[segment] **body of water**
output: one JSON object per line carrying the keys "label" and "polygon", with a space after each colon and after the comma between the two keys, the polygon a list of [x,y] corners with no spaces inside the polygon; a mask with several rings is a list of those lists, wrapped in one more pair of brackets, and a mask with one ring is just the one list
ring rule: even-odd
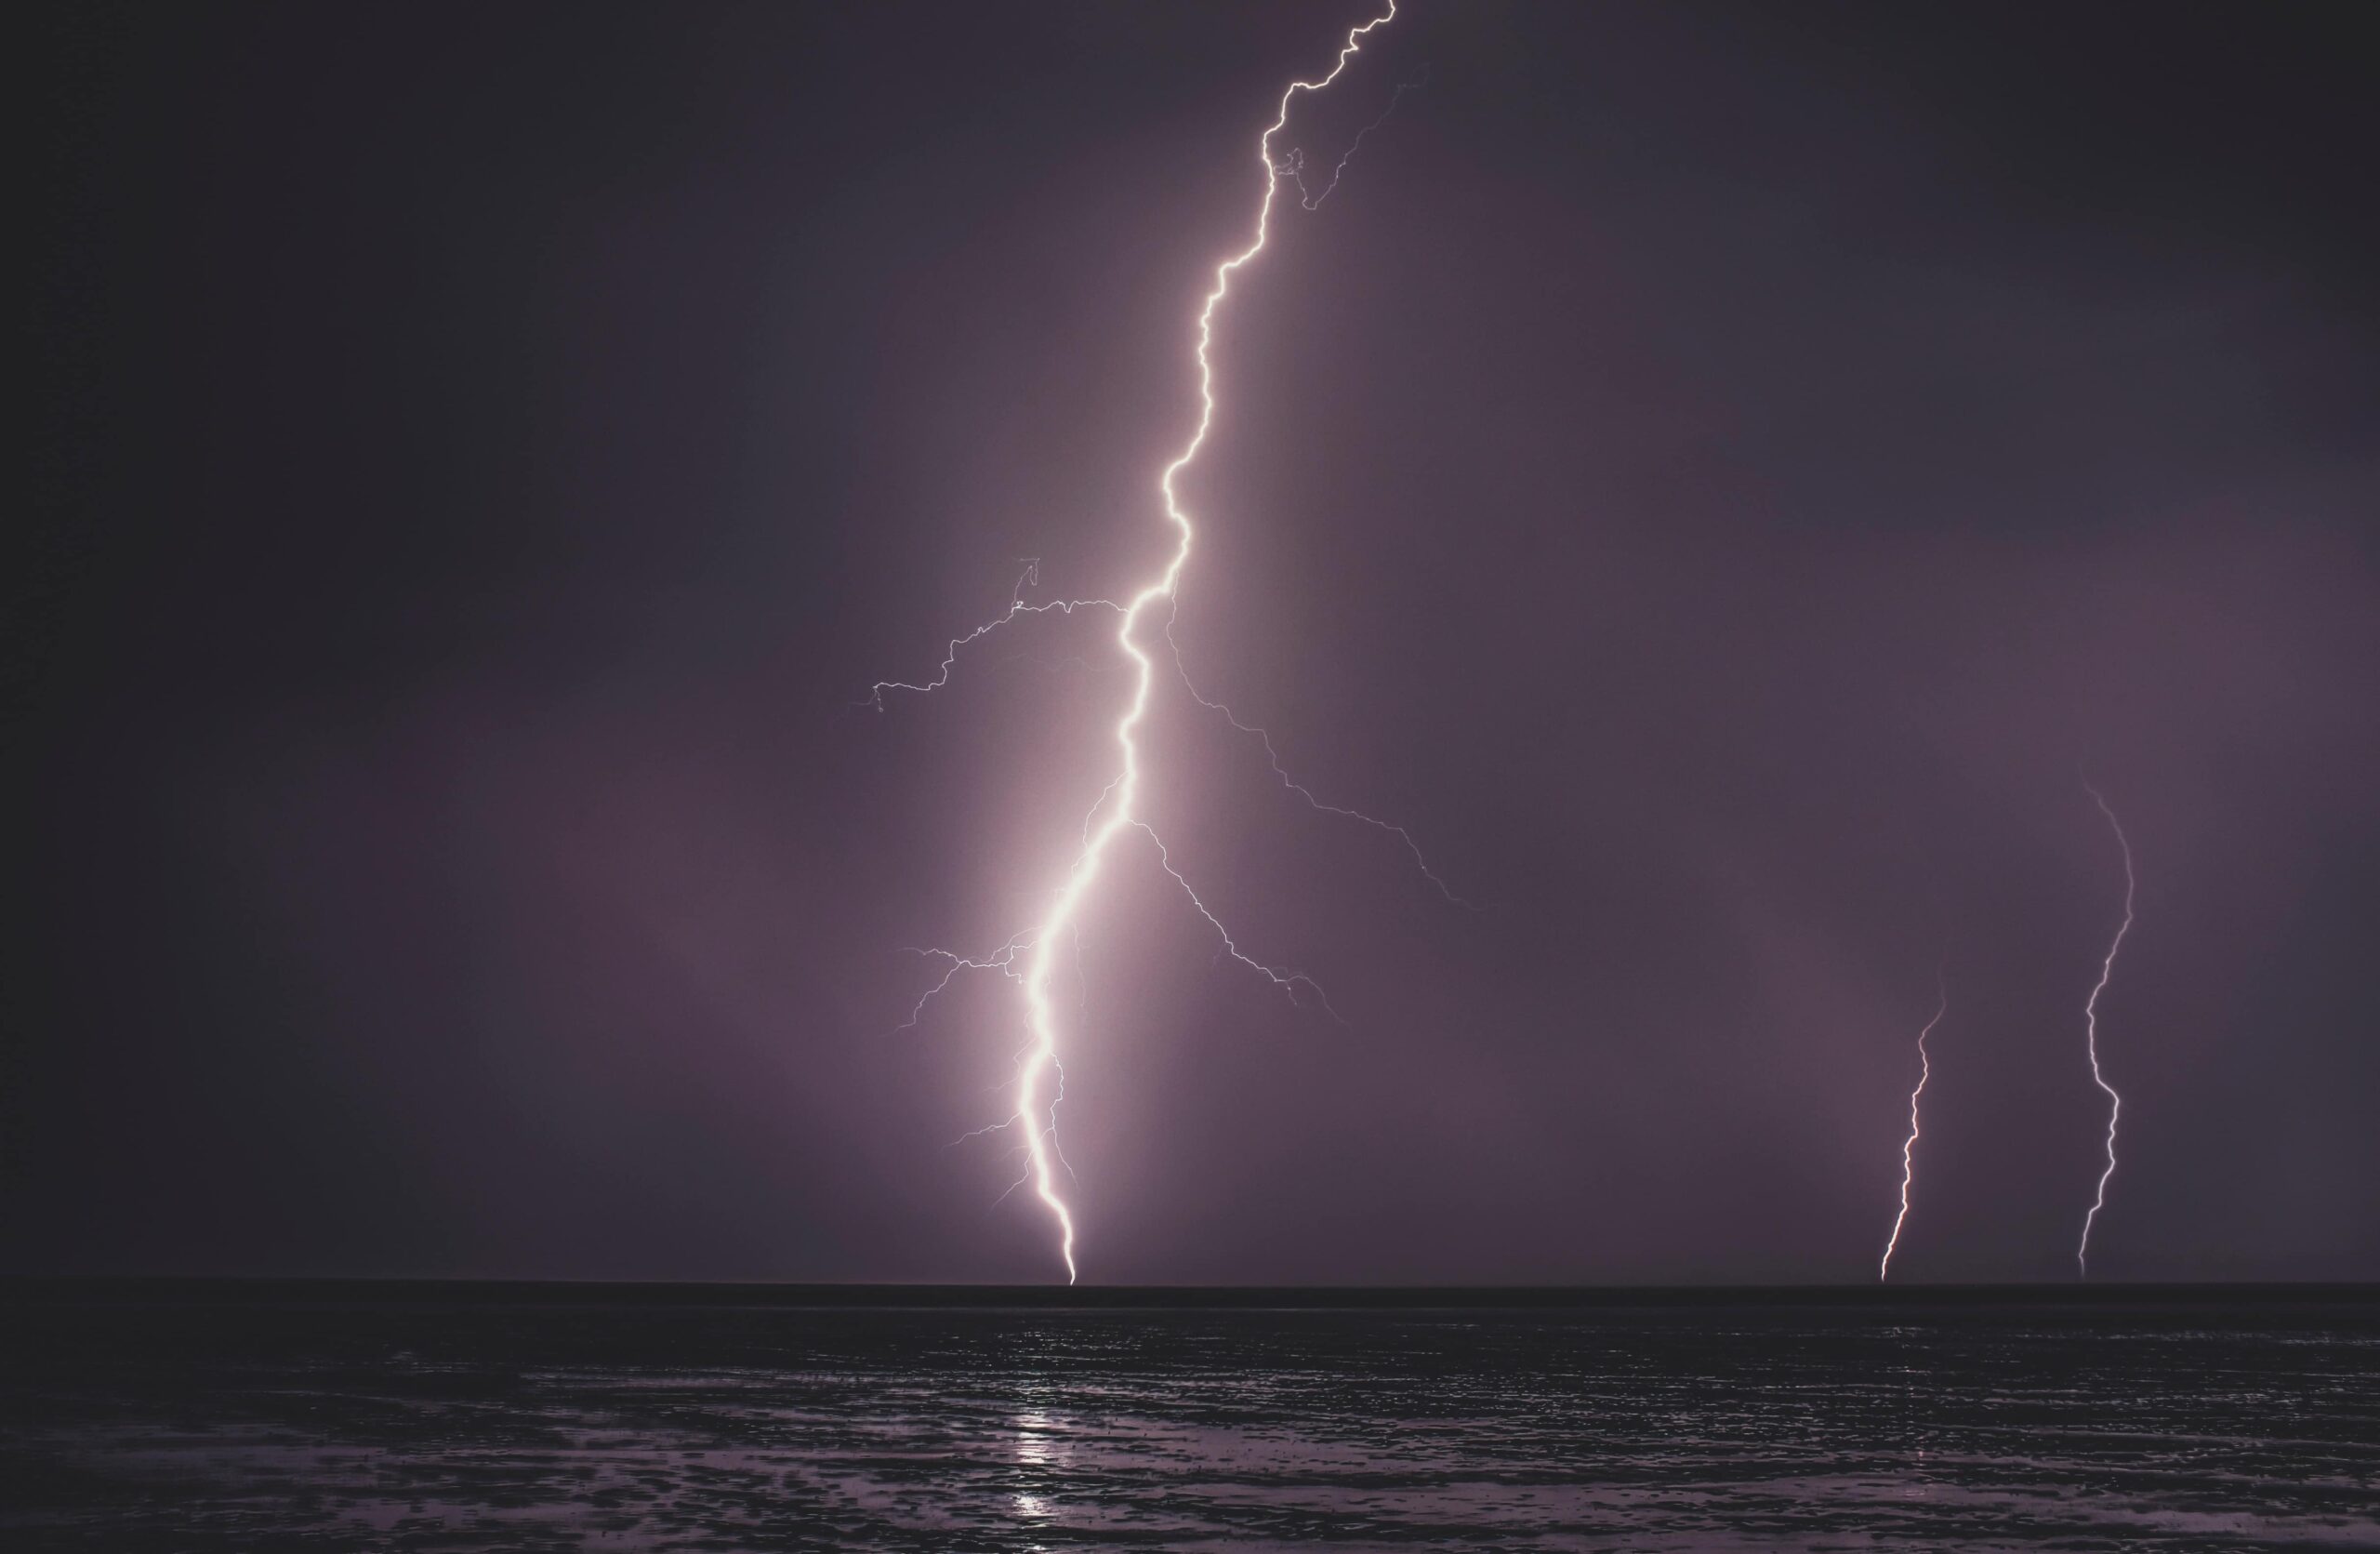
{"label": "body of water", "polygon": [[1902,1304],[1758,1297],[1506,1308],[900,1307],[712,1296],[247,1293],[82,1298],[50,1289],[4,1306],[0,1547],[121,1551],[932,1548],[1762,1549],[2334,1549],[2380,1547],[2380,1310],[2368,1298],[1933,1299]]}

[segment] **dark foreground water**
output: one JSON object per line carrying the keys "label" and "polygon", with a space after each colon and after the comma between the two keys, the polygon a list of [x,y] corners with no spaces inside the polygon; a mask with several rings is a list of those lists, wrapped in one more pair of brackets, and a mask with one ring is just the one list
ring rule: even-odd
{"label": "dark foreground water", "polygon": [[507,1301],[157,1297],[105,1303],[19,1295],[0,1308],[0,1548],[125,1551],[1210,1547],[1611,1549],[2219,1549],[2380,1547],[2380,1317],[2368,1300],[1838,1305],[1801,1302],[1529,1309],[846,1309],[693,1300],[549,1303]]}

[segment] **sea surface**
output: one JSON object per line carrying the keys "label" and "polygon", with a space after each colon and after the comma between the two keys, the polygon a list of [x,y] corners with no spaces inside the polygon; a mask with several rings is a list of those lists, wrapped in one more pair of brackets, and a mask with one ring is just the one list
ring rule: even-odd
{"label": "sea surface", "polygon": [[961,1301],[921,1308],[739,1295],[378,1294],[13,1293],[0,1306],[0,1547],[22,1551],[1028,1549],[1088,1548],[2223,1550],[2380,1548],[2380,1307],[2367,1292],[2324,1299],[1948,1297],[1896,1304],[1797,1295],[1470,1307],[1022,1307]]}

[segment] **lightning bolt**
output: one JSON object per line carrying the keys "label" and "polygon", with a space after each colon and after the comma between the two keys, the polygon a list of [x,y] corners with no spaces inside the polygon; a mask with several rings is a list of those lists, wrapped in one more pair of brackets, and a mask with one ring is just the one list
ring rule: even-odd
{"label": "lightning bolt", "polygon": [[1910,1131],[1902,1149],[1903,1167],[1898,1211],[1880,1262],[1879,1278],[1881,1282],[1888,1277],[1889,1266],[1910,1211],[1913,1172],[1913,1149],[1920,1136],[1920,1098],[1930,1078],[1930,1057],[1926,1042],[1947,1013],[1947,991],[1943,967],[1937,965],[1937,1009],[1920,1030],[1916,1043],[1921,1061],[1921,1073],[1910,1097]]}
{"label": "lightning bolt", "polygon": [[[1045,1105],[1044,1085],[1063,1088],[1052,985],[1059,943],[1077,941],[1084,908],[1117,839],[1129,831],[1145,835],[1155,846],[1157,862],[1219,936],[1223,953],[1263,976],[1298,1005],[1308,996],[1336,1017],[1320,988],[1303,974],[1267,964],[1245,953],[1172,860],[1160,837],[1138,813],[1141,770],[1138,734],[1148,713],[1155,683],[1156,661],[1139,638],[1144,619],[1161,605],[1166,646],[1193,697],[1262,740],[1280,780],[1317,810],[1355,819],[1400,837],[1438,891],[1459,903],[1404,829],[1356,811],[1323,804],[1284,770],[1268,737],[1191,686],[1171,631],[1180,583],[1192,552],[1196,527],[1177,491],[1177,478],[1197,458],[1210,433],[1217,407],[1212,352],[1215,314],[1229,294],[1231,279],[1266,247],[1274,207],[1285,178],[1296,186],[1307,209],[1328,196],[1355,149],[1352,146],[1320,195],[1306,194],[1300,151],[1276,158],[1272,147],[1299,95],[1318,93],[1337,80],[1368,36],[1397,15],[1395,0],[1380,15],[1349,30],[1328,73],[1287,86],[1255,148],[1265,183],[1248,246],[1218,262],[1197,319],[1195,347],[1200,409],[1195,431],[1157,481],[1167,521],[1175,528],[1175,549],[1161,570],[1121,601],[1096,598],[1027,604],[1025,589],[1038,582],[1038,563],[1027,562],[1005,612],[949,643],[936,676],[922,683],[883,682],[873,686],[866,704],[883,710],[886,691],[932,692],[947,684],[958,657],[968,645],[1023,617],[1104,607],[1119,615],[1116,642],[1133,669],[1133,692],[1113,732],[1119,765],[1085,816],[1081,843],[1043,919],[986,954],[970,957],[937,949],[920,951],[944,963],[944,976],[919,1000],[906,1025],[914,1026],[930,1002],[963,971],[994,969],[1021,984],[1029,1040],[1018,1061],[1013,1109],[1006,1123],[1023,1127],[1026,1158],[1023,1177],[1054,1221],[1069,1284],[1078,1278],[1074,1215],[1057,1188],[1054,1093]],[[1384,113],[1356,137],[1356,145],[1388,116]]]}
{"label": "lightning bolt", "polygon": [[2102,1072],[2096,1043],[2096,1003],[2108,986],[2120,948],[2134,921],[2134,906],[2136,884],[2132,852],[2120,822],[2103,795],[2086,781],[2084,788],[2107,819],[2122,851],[2126,883],[2122,919],[2107,950],[2100,975],[2086,1002],[2086,1043],[2094,1082],[2109,1097],[2109,1109],[2105,1142],[2106,1164],[2097,1181],[2093,1205],[2087,1213],[2077,1252],[2078,1278],[2087,1278],[2087,1249],[2095,1219],[2104,1206],[2107,1185],[2117,1168],[2115,1147],[2122,1097]]}

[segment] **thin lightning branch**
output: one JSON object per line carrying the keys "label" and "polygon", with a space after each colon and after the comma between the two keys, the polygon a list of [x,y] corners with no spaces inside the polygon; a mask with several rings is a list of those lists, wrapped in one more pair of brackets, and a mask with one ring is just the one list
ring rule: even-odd
{"label": "thin lightning branch", "polygon": [[1181,886],[1192,906],[1219,935],[1223,953],[1267,978],[1286,992],[1293,1004],[1298,1003],[1297,990],[1302,987],[1313,992],[1322,1008],[1342,1026],[1346,1023],[1330,1004],[1326,992],[1309,976],[1302,973],[1285,971],[1254,960],[1240,950],[1225,926],[1205,904],[1192,885],[1172,863],[1162,838],[1143,821],[1133,823],[1146,834],[1157,851],[1161,869]]}
{"label": "thin lightning branch", "polygon": [[975,970],[998,970],[1013,978],[1012,963],[1024,939],[1021,935],[1013,936],[982,960],[972,959],[945,949],[927,947],[909,947],[909,952],[943,961],[946,965],[943,976],[920,995],[908,1018],[893,1029],[896,1035],[916,1029],[929,1003],[947,988],[961,972]]}
{"label": "thin lightning branch", "polygon": [[1052,1057],[1051,1067],[1054,1082],[1054,1092],[1048,1109],[1048,1125],[1042,1136],[1046,1145],[1070,1180],[1078,1180],[1071,1165],[1066,1160],[1058,1142],[1058,1110],[1064,1100],[1064,1075],[1062,1066]]}
{"label": "thin lightning branch", "polygon": [[1329,182],[1318,193],[1310,193],[1304,180],[1305,155],[1302,148],[1292,150],[1283,157],[1279,170],[1289,176],[1299,189],[1302,207],[1309,211],[1316,210],[1336,188],[1346,167],[1354,158],[1366,138],[1383,126],[1394,113],[1406,94],[1426,85],[1428,73],[1426,65],[1415,80],[1400,84],[1395,90],[1387,107],[1376,119],[1360,130],[1333,170]]}
{"label": "thin lightning branch", "polygon": [[2115,1146],[2122,1097],[2102,1073],[2096,1043],[2096,1003],[2108,987],[2121,945],[2133,923],[2136,883],[2133,856],[2121,823],[2102,794],[2086,781],[2083,785],[2113,830],[2122,856],[2126,883],[2122,919],[2104,958],[2101,974],[2086,1003],[2086,1041],[2093,1080],[2110,1100],[2105,1144],[2106,1164],[2096,1185],[2094,1202],[2086,1215],[2077,1254],[2079,1278],[2087,1278],[2087,1253],[2090,1235],[2096,1215],[2104,1206],[2107,1187],[2117,1166]]}
{"label": "thin lightning branch", "polygon": [[981,1137],[1005,1131],[1017,1121],[1012,1116],[971,1131],[954,1139],[945,1147],[955,1149]]}
{"label": "thin lightning branch", "polygon": [[1913,1169],[1913,1149],[1920,1136],[1919,1113],[1920,1098],[1930,1077],[1930,1058],[1926,1041],[1947,1014],[1947,990],[1943,966],[1937,965],[1937,1009],[1918,1033],[1916,1045],[1921,1060],[1921,1073],[1910,1097],[1910,1130],[1902,1150],[1904,1172],[1900,1187],[1899,1209],[1880,1262],[1879,1278],[1881,1282],[1888,1277],[1889,1265],[1910,1211]]}
{"label": "thin lightning branch", "polygon": [[1027,1156],[1023,1173],[1009,1184],[994,1201],[994,1207],[1003,1202],[1020,1188],[1025,1186],[1032,1178],[1031,1154],[1032,1145],[1028,1143],[1018,1150]]}
{"label": "thin lightning branch", "polygon": [[1022,591],[1029,581],[1038,581],[1038,565],[1029,565],[1013,592],[1007,610],[959,637],[950,640],[935,678],[927,683],[877,682],[871,688],[871,695],[863,704],[885,711],[884,694],[894,689],[927,694],[946,686],[961,650],[1020,616],[1046,615],[1054,612],[1070,616],[1078,609],[1100,608],[1121,611],[1125,607],[1106,599],[1062,600],[1029,605],[1023,601]]}
{"label": "thin lightning branch", "polygon": [[[1319,92],[1337,79],[1368,35],[1396,16],[1395,0],[1380,16],[1349,31],[1327,74],[1287,86],[1254,150],[1265,179],[1252,235],[1245,248],[1218,262],[1197,319],[1195,350],[1200,409],[1195,432],[1157,479],[1166,518],[1176,530],[1174,551],[1160,571],[1120,604],[1112,600],[1073,600],[1036,605],[1024,604],[1024,589],[1038,578],[1038,564],[1028,563],[1006,612],[950,643],[937,676],[928,684],[879,683],[868,701],[881,711],[886,690],[930,692],[946,684],[964,647],[1020,616],[1097,606],[1119,611],[1117,644],[1134,669],[1133,693],[1114,729],[1119,766],[1087,813],[1078,850],[1045,917],[986,957],[975,959],[941,951],[949,963],[929,1000],[962,970],[997,969],[1023,984],[1030,1042],[1019,1059],[1012,1122],[1024,1122],[1027,1162],[1016,1186],[1027,1183],[1056,1222],[1069,1284],[1078,1279],[1073,1215],[1058,1189],[1051,1162],[1065,1167],[1054,1139],[1056,1097],[1042,1101],[1046,1075],[1062,1093],[1052,989],[1059,944],[1077,941],[1083,910],[1116,838],[1128,828],[1145,831],[1157,844],[1161,864],[1221,936],[1224,952],[1283,989],[1294,1003],[1302,986],[1329,1009],[1320,989],[1302,974],[1280,971],[1245,954],[1169,858],[1162,842],[1138,813],[1141,771],[1138,733],[1149,711],[1156,662],[1138,638],[1144,616],[1161,604],[1168,644],[1179,585],[1191,553],[1196,529],[1177,489],[1177,479],[1199,456],[1211,431],[1217,408],[1212,354],[1215,316],[1235,274],[1263,250],[1283,178],[1296,179],[1299,162],[1277,160],[1272,147],[1299,95]],[[1383,824],[1353,811],[1333,810],[1376,825]]]}
{"label": "thin lightning branch", "polygon": [[[1349,818],[1395,836],[1410,854],[1419,871],[1451,904],[1474,912],[1485,910],[1481,905],[1458,896],[1430,866],[1417,841],[1405,827],[1351,808],[1323,803],[1307,786],[1297,781],[1286,768],[1265,728],[1241,722],[1228,705],[1205,696],[1191,679],[1175,644],[1175,659],[1185,688],[1194,700],[1218,713],[1238,732],[1255,737],[1265,751],[1272,770],[1284,788],[1299,796],[1316,811]],[[1170,622],[1166,631],[1171,643]]]}

